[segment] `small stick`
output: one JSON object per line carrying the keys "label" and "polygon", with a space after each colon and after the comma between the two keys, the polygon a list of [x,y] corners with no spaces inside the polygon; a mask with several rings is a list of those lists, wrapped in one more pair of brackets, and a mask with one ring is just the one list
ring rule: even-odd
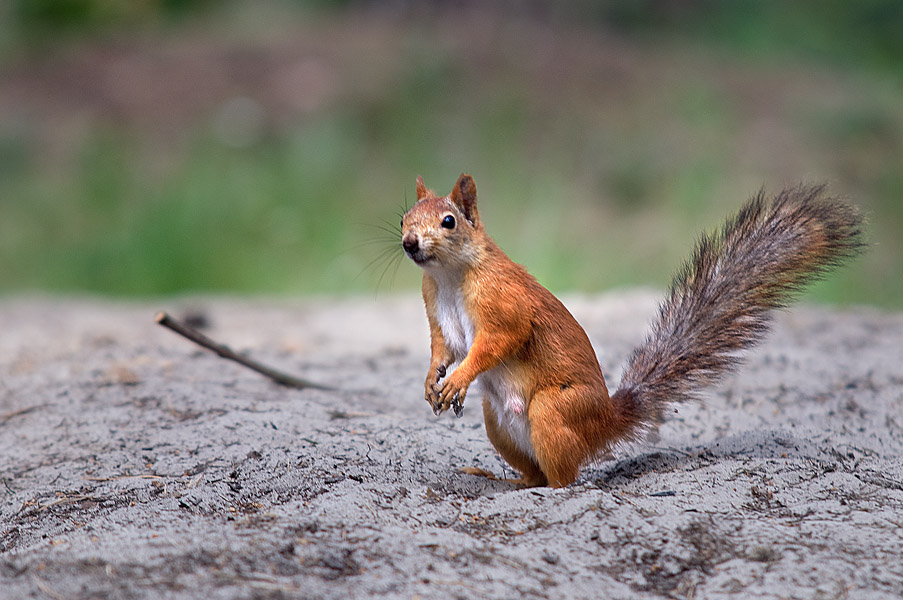
{"label": "small stick", "polygon": [[3,424],[7,421],[15,417],[24,415],[34,411],[40,408],[47,406],[45,403],[41,405],[37,405],[0,415],[0,424]]}
{"label": "small stick", "polygon": [[234,351],[226,345],[215,342],[199,331],[172,318],[165,311],[156,313],[155,322],[177,333],[201,346],[214,352],[221,357],[234,361],[269,378],[280,385],[297,389],[303,389],[308,388],[324,390],[334,390],[334,388],[296,377],[274,369],[242,355]]}

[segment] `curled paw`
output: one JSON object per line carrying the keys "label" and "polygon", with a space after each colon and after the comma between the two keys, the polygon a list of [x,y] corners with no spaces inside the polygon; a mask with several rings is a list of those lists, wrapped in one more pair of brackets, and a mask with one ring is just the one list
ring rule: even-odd
{"label": "curled paw", "polygon": [[469,385],[461,383],[453,376],[442,385],[438,391],[438,398],[436,403],[432,404],[434,411],[437,415],[442,413],[450,408],[454,410],[456,416],[460,417],[463,413],[463,406]]}
{"label": "curled paw", "polygon": [[434,369],[431,368],[427,375],[425,382],[425,390],[424,399],[432,406],[435,413],[439,402],[439,394],[442,388],[439,382],[446,374],[446,366],[441,364]]}

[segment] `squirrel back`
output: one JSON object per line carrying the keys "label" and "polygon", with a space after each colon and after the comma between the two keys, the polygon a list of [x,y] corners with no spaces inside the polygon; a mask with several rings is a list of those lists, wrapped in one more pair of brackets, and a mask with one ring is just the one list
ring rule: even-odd
{"label": "squirrel back", "polygon": [[804,286],[862,250],[861,231],[862,218],[856,208],[826,195],[824,185],[799,186],[782,190],[769,201],[761,191],[717,232],[701,236],[690,259],[678,270],[645,341],[633,351],[625,367],[620,384],[612,399],[623,412],[634,414],[635,436],[646,425],[660,422],[666,405],[694,400],[702,389],[715,383],[742,362],[741,352],[761,342],[771,327],[771,310],[787,306],[801,291]]}

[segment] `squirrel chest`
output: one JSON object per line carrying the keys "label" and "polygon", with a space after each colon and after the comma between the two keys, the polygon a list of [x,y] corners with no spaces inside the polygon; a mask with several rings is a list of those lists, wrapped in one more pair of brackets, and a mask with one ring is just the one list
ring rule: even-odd
{"label": "squirrel chest", "polygon": [[446,347],[450,350],[456,361],[462,360],[467,354],[473,342],[475,331],[473,322],[466,309],[462,292],[459,285],[444,278],[437,277],[438,293],[436,299],[436,317],[442,332]]}

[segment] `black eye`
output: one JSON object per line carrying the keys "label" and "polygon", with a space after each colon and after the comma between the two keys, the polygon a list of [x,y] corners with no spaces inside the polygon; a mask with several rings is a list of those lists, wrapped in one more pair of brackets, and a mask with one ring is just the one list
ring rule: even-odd
{"label": "black eye", "polygon": [[447,215],[442,219],[441,225],[443,228],[452,229],[454,228],[456,223],[455,218],[451,215]]}

